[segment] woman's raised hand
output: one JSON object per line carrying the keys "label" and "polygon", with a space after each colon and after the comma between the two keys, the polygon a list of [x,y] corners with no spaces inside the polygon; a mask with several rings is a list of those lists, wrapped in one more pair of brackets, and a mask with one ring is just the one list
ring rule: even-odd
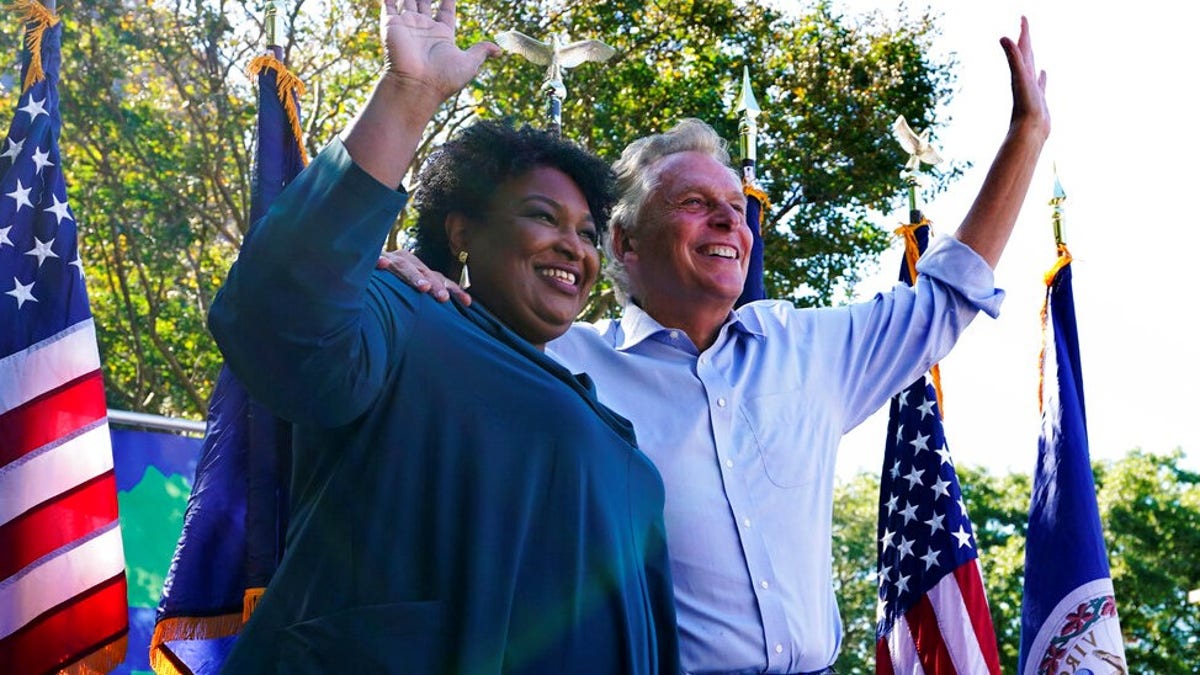
{"label": "woman's raised hand", "polygon": [[491,42],[483,41],[461,50],[455,42],[456,8],[454,0],[442,0],[435,13],[429,0],[382,0],[381,35],[385,50],[387,76],[401,79],[406,86],[436,96],[439,103],[457,92],[473,79],[486,59],[500,54],[499,48]]}

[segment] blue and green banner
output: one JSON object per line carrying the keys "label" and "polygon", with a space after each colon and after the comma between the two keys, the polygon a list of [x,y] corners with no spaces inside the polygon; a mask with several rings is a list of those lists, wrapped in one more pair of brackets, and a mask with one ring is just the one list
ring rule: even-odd
{"label": "blue and green banner", "polygon": [[128,583],[129,627],[128,647],[125,660],[113,673],[150,673],[149,646],[162,589],[180,533],[203,439],[174,434],[113,428],[111,432],[121,528],[123,537]]}

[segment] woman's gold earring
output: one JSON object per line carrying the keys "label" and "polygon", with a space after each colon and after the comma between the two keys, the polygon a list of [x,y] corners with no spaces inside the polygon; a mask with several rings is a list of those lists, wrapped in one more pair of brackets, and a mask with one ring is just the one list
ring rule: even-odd
{"label": "woman's gold earring", "polygon": [[470,287],[470,277],[467,264],[468,256],[467,251],[463,250],[458,253],[457,259],[461,264],[461,271],[458,285],[464,290]]}

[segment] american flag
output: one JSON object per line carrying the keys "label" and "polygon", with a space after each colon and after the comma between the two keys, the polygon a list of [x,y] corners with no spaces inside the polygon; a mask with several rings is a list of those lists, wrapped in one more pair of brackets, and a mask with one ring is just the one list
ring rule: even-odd
{"label": "american flag", "polygon": [[78,663],[106,671],[123,661],[128,628],[125,571],[105,397],[95,334],[78,253],[75,217],[68,205],[58,141],[61,124],[57,87],[62,29],[57,17],[35,2],[24,0],[19,6],[28,27],[22,74],[23,90],[0,155],[0,580],[0,673],[43,673]]}
{"label": "american flag", "polygon": [[[945,440],[937,394],[929,375],[922,377],[892,399],[880,493],[877,572],[879,596],[877,633],[877,674],[914,673],[1000,673],[998,651],[979,566],[974,533]],[[921,251],[928,239],[928,224],[917,217],[916,235],[907,239]],[[907,265],[902,272],[904,282],[914,278]]]}

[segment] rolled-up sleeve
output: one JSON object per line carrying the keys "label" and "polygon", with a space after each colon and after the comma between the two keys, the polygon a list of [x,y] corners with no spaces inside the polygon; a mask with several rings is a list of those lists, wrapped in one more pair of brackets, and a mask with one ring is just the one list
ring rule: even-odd
{"label": "rolled-up sleeve", "polygon": [[871,300],[848,307],[844,349],[830,350],[845,360],[830,364],[840,385],[832,389],[841,392],[845,415],[844,433],[860,423],[876,410],[891,396],[920,376],[948,353],[965,329],[980,311],[996,318],[1005,292],[995,288],[992,270],[976,252],[952,237],[940,237],[933,242],[918,263],[918,282],[913,288],[899,283],[891,292],[878,294]]}
{"label": "rolled-up sleeve", "polygon": [[917,266],[919,276],[935,279],[954,291],[968,303],[993,318],[998,317],[1000,306],[1004,298],[1004,290],[995,288],[993,270],[972,248],[949,236],[938,238],[921,257]]}

